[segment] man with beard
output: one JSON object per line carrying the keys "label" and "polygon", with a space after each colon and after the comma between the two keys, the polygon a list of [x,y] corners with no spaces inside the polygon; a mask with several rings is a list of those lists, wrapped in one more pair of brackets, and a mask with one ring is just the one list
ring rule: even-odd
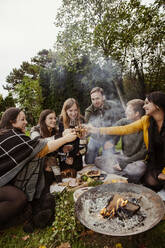
{"label": "man with beard", "polygon": [[[117,122],[117,113],[118,111],[119,113],[119,108],[115,102],[113,101],[106,100],[104,94],[103,89],[99,87],[96,87],[92,89],[90,93],[91,99],[92,104],[85,110],[85,119],[86,123],[90,123],[94,126],[96,127],[107,126],[111,126],[116,120]],[[89,139],[87,151],[85,158],[86,165],[87,164],[94,164],[95,160],[95,158],[98,156],[101,146],[104,151],[104,147],[105,141],[107,144],[107,141],[111,139],[110,136],[101,136],[97,134],[91,134],[90,138]],[[117,112],[116,109],[116,108],[118,108]]]}

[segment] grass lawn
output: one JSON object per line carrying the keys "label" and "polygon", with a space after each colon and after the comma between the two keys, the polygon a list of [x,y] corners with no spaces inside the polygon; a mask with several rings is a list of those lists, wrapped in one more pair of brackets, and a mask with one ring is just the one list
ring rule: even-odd
{"label": "grass lawn", "polygon": [[[53,248],[57,247],[64,248],[130,248],[161,248],[165,247],[165,221],[161,221],[157,226],[150,230],[140,234],[131,236],[119,237],[114,237],[100,234],[93,232],[81,225],[77,219],[75,218],[74,207],[73,193],[66,191],[56,196],[56,215],[55,220],[52,226],[41,230],[37,229],[32,234],[28,234],[24,233],[21,226],[14,227],[1,231],[0,232],[0,247],[3,248]],[[63,244],[63,246],[59,245]]]}

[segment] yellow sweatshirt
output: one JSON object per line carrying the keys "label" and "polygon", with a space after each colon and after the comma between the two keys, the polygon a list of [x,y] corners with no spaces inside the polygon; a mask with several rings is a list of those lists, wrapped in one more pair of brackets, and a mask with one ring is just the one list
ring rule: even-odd
{"label": "yellow sweatshirt", "polygon": [[145,144],[147,149],[148,149],[148,129],[150,124],[149,121],[149,116],[146,115],[141,118],[141,119],[130,124],[124,126],[104,127],[99,128],[99,130],[100,134],[105,135],[124,135],[133,133],[137,132],[141,130],[143,130],[143,135]]}
{"label": "yellow sweatshirt", "polygon": [[[146,115],[141,118],[141,119],[130,124],[124,126],[104,127],[99,128],[99,130],[100,134],[109,135],[122,135],[134,133],[138,131],[143,130],[143,135],[145,144],[147,149],[148,149],[148,141],[149,143],[148,136],[148,129],[150,124],[149,121],[149,116]],[[165,174],[165,166],[164,169],[162,171],[163,174]]]}

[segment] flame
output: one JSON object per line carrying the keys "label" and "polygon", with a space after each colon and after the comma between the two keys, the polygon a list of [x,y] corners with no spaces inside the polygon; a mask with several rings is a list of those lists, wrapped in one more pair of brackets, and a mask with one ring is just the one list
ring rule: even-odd
{"label": "flame", "polygon": [[100,213],[102,216],[111,218],[115,216],[115,214],[120,207],[124,207],[128,202],[128,200],[125,200],[121,198],[118,198],[114,207],[110,208],[110,210],[106,210],[108,209],[105,207],[102,209],[101,209]]}

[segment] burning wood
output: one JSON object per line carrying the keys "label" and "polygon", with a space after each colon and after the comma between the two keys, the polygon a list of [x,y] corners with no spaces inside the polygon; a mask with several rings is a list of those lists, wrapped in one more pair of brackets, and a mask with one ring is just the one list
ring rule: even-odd
{"label": "burning wood", "polygon": [[123,219],[124,218],[132,216],[135,213],[140,209],[140,206],[127,200],[128,199],[123,199],[121,195],[117,194],[113,195],[108,202],[107,206],[100,211],[100,214],[105,218],[114,218],[112,217],[117,216]]}

